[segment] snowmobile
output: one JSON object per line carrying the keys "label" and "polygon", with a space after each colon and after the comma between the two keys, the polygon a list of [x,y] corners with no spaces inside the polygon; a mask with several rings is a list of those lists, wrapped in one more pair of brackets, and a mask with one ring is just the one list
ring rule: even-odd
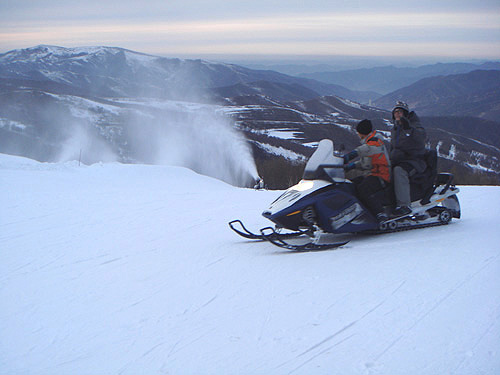
{"label": "snowmobile", "polygon": [[[379,222],[357,197],[354,184],[345,177],[343,158],[334,155],[334,146],[331,140],[325,139],[320,141],[316,150],[306,164],[302,180],[282,193],[261,215],[272,221],[276,226],[262,228],[259,234],[249,231],[239,219],[229,222],[230,228],[244,238],[251,239],[266,240],[277,246],[294,251],[315,251],[336,248],[346,244],[348,240],[339,240],[327,243],[321,243],[325,234],[384,233],[431,226],[447,224],[454,218],[460,218],[460,206],[457,196],[459,189],[453,185],[453,175],[449,173],[437,173],[437,153],[433,150],[429,150],[426,156],[427,168],[425,173],[411,180],[412,212],[406,215],[395,217]],[[389,185],[381,194],[373,199],[381,199],[388,213],[394,205],[392,189]],[[294,244],[291,238],[307,238],[307,243]]]}

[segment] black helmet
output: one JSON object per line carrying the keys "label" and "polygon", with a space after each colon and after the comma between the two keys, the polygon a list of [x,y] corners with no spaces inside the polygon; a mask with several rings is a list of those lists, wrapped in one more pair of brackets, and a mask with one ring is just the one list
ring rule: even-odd
{"label": "black helmet", "polygon": [[372,124],[370,120],[366,119],[364,119],[358,123],[356,128],[357,132],[363,135],[367,135],[372,132]]}
{"label": "black helmet", "polygon": [[402,101],[397,101],[396,104],[392,110],[392,117],[394,120],[394,113],[396,109],[400,109],[403,110],[405,118],[406,117],[407,117],[409,113],[409,109],[408,104]]}

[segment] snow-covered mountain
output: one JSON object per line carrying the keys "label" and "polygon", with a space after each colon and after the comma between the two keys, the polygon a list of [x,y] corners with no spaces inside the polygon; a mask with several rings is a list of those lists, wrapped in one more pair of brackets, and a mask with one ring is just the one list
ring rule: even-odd
{"label": "snow-covered mountain", "polygon": [[227,221],[240,217],[252,230],[270,224],[260,214],[279,193],[237,188],[180,167],[112,164],[79,165],[75,162],[51,164],[0,154],[0,246],[3,255],[0,264],[0,372],[4,374],[249,374],[334,374],[371,375],[498,374],[500,370],[500,288],[499,232],[497,227],[500,187],[460,186],[462,217],[449,225],[390,234],[354,236],[346,246],[332,251],[305,253],[285,252],[268,243],[244,241],[227,228]]}
{"label": "snow-covered mountain", "polygon": [[[390,129],[390,112],[337,96],[320,96],[335,91],[335,87],[270,71],[257,71],[234,65],[195,60],[168,59],[117,48],[101,47],[73,48],[39,46],[27,49],[11,51],[0,56],[0,152],[30,157],[42,161],[80,160],[87,164],[102,161],[182,165],[238,185],[251,184],[257,173],[252,158],[256,160],[258,173],[269,179],[275,175],[276,166],[267,167],[269,160],[279,158],[285,164],[300,164],[310,155],[318,141],[324,138],[333,139],[337,149],[352,149],[359,141],[352,127],[360,120],[367,117],[386,135]],[[444,120],[424,119],[424,126],[429,130],[429,147],[439,147],[443,170],[453,170],[465,183],[477,182],[475,171],[488,178],[488,182],[498,182],[500,171],[500,140],[489,135],[497,123],[476,124],[477,120],[467,120],[466,126],[440,126],[459,121],[449,118]],[[282,181],[271,186],[282,188],[289,181]],[[232,158],[235,154],[244,155],[244,162]],[[215,153],[217,157],[207,157]]]}
{"label": "snow-covered mountain", "polygon": [[[0,151],[25,156],[44,161],[80,159],[85,163],[114,160],[149,163],[179,163],[206,174],[208,169],[200,164],[199,150],[227,150],[226,154],[232,154],[230,143],[241,144],[240,138],[230,128],[234,124],[253,141],[254,152],[260,155],[279,155],[302,161],[311,149],[292,140],[286,145],[276,144],[287,140],[265,134],[282,134],[279,113],[286,121],[290,115],[306,122],[298,124],[303,127],[311,122],[327,125],[330,115],[320,117],[281,103],[287,100],[311,99],[325,93],[331,93],[335,87],[270,71],[256,71],[234,65],[213,63],[201,60],[166,59],[117,48],[95,47],[70,49],[50,46],[40,46],[23,50],[16,50],[0,56],[0,90],[4,99],[0,103]],[[275,115],[274,124],[266,129],[256,125],[255,120],[268,118],[269,114]],[[227,157],[221,157],[217,164],[237,169]],[[173,155],[182,144],[194,154]],[[238,180],[237,184],[244,184],[256,177],[246,172],[236,172],[252,176]],[[343,122],[345,118],[352,122],[350,113],[344,113],[335,120]],[[262,105],[254,105],[255,98]],[[264,137],[271,141],[262,143]],[[219,136],[231,133],[227,138]],[[245,91],[245,86],[253,91]]]}
{"label": "snow-covered mountain", "polygon": [[175,99],[200,99],[209,94],[209,89],[259,81],[267,81],[288,84],[297,84],[314,91],[321,95],[334,95],[340,92],[345,93],[346,89],[340,86],[322,83],[313,80],[289,76],[277,72],[253,70],[232,64],[216,63],[203,60],[176,59],[154,56],[115,47],[98,47],[68,48],[42,45],[31,48],[11,51],[0,55],[0,77],[9,79],[35,81],[49,86],[54,83],[80,90],[81,94],[101,97],[105,96],[136,97],[157,97]]}

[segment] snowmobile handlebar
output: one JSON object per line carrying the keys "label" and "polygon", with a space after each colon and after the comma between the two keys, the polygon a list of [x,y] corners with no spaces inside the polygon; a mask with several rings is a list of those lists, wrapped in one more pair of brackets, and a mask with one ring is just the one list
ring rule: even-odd
{"label": "snowmobile handlebar", "polygon": [[341,169],[345,168],[345,165],[331,164],[323,164],[319,165],[319,168],[326,169]]}

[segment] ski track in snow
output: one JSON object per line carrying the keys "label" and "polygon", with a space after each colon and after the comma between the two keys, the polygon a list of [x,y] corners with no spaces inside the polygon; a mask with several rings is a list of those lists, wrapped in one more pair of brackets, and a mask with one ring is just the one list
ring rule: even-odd
{"label": "ski track in snow", "polygon": [[[415,320],[411,326],[407,328],[407,333],[413,329],[415,329],[422,320],[426,318],[443,303],[456,292],[466,283],[476,275],[480,273],[482,270],[488,266],[491,259],[489,259],[485,265],[481,267],[478,271],[473,273],[474,274],[467,275],[467,277],[456,285],[434,304],[419,317]],[[405,336],[401,334],[397,339],[390,343],[388,347],[383,350],[381,354],[375,357],[377,361],[391,348]],[[494,259],[498,258],[498,256],[495,256]]]}
{"label": "ski track in snow", "polygon": [[3,251],[0,266],[0,374],[139,374],[374,374],[496,374],[500,372],[500,291],[500,262],[498,222],[500,187],[461,187],[462,218],[444,226],[375,236],[357,235],[346,246],[329,252],[288,253],[265,242],[243,240],[228,229],[227,222],[238,217],[252,230],[269,224],[260,214],[280,192],[239,189],[182,168],[110,164],[77,167],[73,164],[42,164],[0,154],[0,182],[1,186],[0,247]]}

